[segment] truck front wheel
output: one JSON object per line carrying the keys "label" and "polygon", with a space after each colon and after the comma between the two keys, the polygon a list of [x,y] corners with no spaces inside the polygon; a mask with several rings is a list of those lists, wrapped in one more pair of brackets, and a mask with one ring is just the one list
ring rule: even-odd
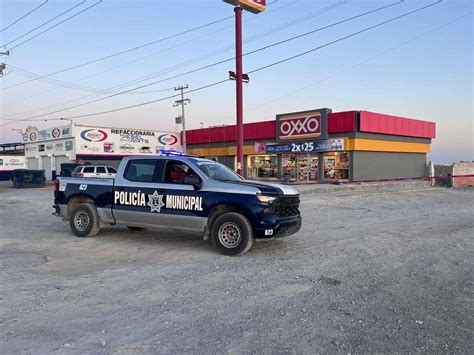
{"label": "truck front wheel", "polygon": [[211,234],[211,239],[214,246],[217,250],[226,255],[237,256],[245,253],[253,246],[253,229],[248,219],[242,214],[234,212],[229,212],[218,217],[212,225]]}
{"label": "truck front wheel", "polygon": [[89,203],[79,203],[74,209],[71,215],[70,220],[70,225],[71,229],[76,236],[81,237],[91,237],[97,235],[100,229],[99,221],[99,217],[95,206]]}

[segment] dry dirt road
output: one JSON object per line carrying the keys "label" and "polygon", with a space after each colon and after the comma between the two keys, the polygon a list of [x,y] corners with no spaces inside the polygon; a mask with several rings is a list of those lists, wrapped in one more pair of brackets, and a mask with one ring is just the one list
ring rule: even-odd
{"label": "dry dirt road", "polygon": [[296,235],[285,239],[257,243],[249,253],[237,259],[216,254],[209,242],[188,234],[173,235],[150,231],[136,232],[115,228],[104,229],[97,238],[81,239],[73,236],[67,224],[51,215],[51,190],[18,190],[2,187],[0,194],[0,353],[221,353],[226,352],[247,353],[420,352],[473,353],[473,274],[474,190],[434,189],[400,191],[311,194],[302,196],[303,229]]}

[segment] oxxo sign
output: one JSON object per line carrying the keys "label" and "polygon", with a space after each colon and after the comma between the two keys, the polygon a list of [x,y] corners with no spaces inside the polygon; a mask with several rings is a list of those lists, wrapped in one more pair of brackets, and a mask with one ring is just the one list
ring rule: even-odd
{"label": "oxxo sign", "polygon": [[277,136],[280,141],[297,140],[302,140],[318,138],[326,138],[326,116],[329,109],[321,109],[323,110],[318,110],[303,112],[299,112],[287,114],[277,115]]}

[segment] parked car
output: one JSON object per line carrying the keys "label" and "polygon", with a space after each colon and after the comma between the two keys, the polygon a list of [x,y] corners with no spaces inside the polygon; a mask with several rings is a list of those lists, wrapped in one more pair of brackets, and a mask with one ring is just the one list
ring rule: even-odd
{"label": "parked car", "polygon": [[80,166],[82,166],[85,164],[73,163],[61,163],[60,166],[60,174],[57,176],[67,177],[71,177],[74,170]]}
{"label": "parked car", "polygon": [[72,177],[86,177],[107,178],[115,178],[117,171],[115,168],[109,166],[95,165],[80,165],[75,168],[71,174]]}
{"label": "parked car", "polygon": [[116,179],[96,179],[59,177],[55,182],[54,199],[55,215],[69,221],[72,232],[79,237],[95,236],[101,228],[108,224],[125,226],[133,230],[148,228],[160,228],[168,233],[172,230],[182,231],[187,230],[204,233],[204,239],[211,239],[215,248],[222,253],[228,255],[241,255],[251,248],[254,238],[270,238],[290,236],[300,231],[302,220],[299,209],[299,196],[297,191],[289,186],[246,180],[222,164],[211,160],[185,156],[150,156],[148,157],[126,157],[121,160]]}

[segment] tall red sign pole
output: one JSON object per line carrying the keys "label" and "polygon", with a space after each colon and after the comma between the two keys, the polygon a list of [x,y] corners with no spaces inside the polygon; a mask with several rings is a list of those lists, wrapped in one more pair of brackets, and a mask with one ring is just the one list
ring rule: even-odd
{"label": "tall red sign pole", "polygon": [[236,100],[236,123],[237,157],[237,173],[243,176],[243,143],[244,139],[243,134],[243,94],[242,61],[242,9],[239,5],[234,8],[235,16],[235,32],[236,54]]}
{"label": "tall red sign pole", "polygon": [[[236,83],[236,129],[237,151],[237,170],[238,174],[243,175],[243,165],[244,161],[243,148],[243,143],[244,139],[243,134],[243,85],[244,75],[242,72],[242,11],[245,10],[255,14],[257,14],[265,10],[266,0],[222,0],[234,6],[235,18],[235,34],[236,56],[236,73],[229,72],[231,79],[235,79]],[[246,82],[248,82],[248,75],[245,75]]]}

